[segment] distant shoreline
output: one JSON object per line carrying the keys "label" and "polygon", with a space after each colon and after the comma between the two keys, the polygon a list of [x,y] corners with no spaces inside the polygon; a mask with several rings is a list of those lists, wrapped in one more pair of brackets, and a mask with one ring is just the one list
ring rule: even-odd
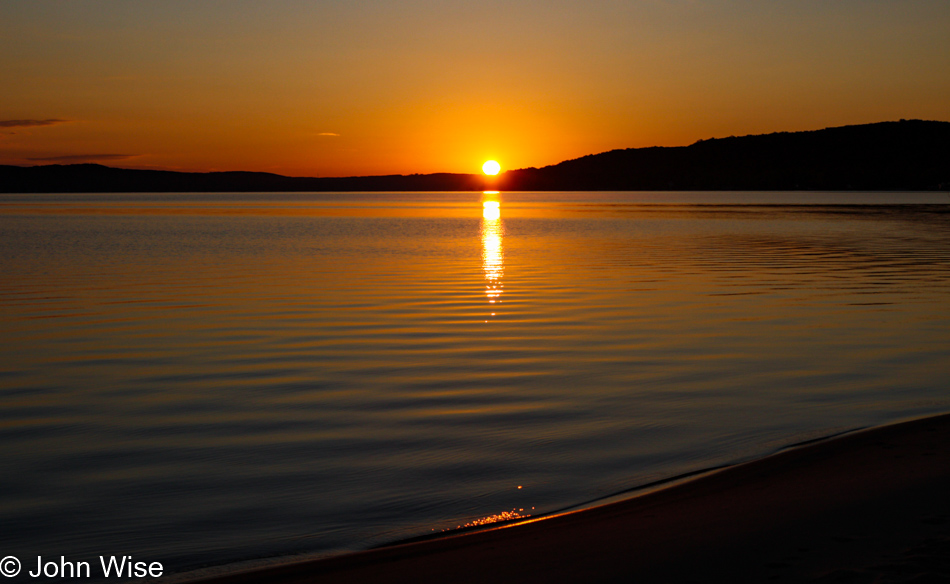
{"label": "distant shoreline", "polygon": [[399,544],[356,553],[186,581],[216,584],[323,582],[415,582],[632,581],[641,582],[730,581],[812,581],[858,574],[870,579],[897,570],[909,577],[936,574],[934,566],[950,548],[950,503],[944,495],[950,491],[950,413],[857,431],[784,449],[764,458],[699,474],[622,501],[483,531]]}
{"label": "distant shoreline", "polygon": [[291,177],[259,172],[184,172],[114,168],[95,164],[24,166],[0,166],[0,193],[210,192],[347,192],[422,191],[816,191],[950,191],[950,122],[903,120],[802,132],[784,133],[702,140],[689,146],[625,149],[587,156],[546,167],[511,170],[495,176],[448,173],[344,177]]}

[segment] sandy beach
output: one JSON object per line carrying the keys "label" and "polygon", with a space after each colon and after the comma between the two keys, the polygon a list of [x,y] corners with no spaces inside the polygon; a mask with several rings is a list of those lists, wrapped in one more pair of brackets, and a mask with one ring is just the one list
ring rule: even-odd
{"label": "sandy beach", "polygon": [[392,546],[332,558],[249,571],[202,580],[208,584],[236,584],[256,582],[639,582],[950,582],[950,414],[860,431],[794,448],[612,504],[489,530]]}

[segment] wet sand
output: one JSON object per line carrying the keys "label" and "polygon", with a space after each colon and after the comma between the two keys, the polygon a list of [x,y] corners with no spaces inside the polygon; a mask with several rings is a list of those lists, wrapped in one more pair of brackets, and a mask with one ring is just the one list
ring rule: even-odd
{"label": "wet sand", "polygon": [[633,582],[637,583],[712,582],[950,582],[950,414],[852,433],[788,450],[612,504],[496,529],[404,544],[320,560],[284,565],[201,580],[208,584],[336,582],[358,583],[499,582]]}

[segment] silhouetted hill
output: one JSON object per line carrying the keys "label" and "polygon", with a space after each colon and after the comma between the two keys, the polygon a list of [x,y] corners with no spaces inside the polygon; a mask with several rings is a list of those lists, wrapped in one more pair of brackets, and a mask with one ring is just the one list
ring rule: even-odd
{"label": "silhouetted hill", "polygon": [[250,172],[222,172],[200,173],[112,168],[96,164],[26,166],[0,166],[0,192],[34,193],[45,192],[242,192],[335,191],[440,191],[483,190],[485,182],[484,176],[442,173],[425,175],[409,175],[327,178],[288,177],[270,173]]}
{"label": "silhouetted hill", "polygon": [[950,190],[950,122],[903,120],[812,131],[710,139],[682,147],[658,147],[618,150],[592,155],[550,166],[509,171],[494,179],[472,174],[440,174],[326,178],[301,178],[254,172],[183,173],[167,171],[116,169],[95,164],[53,165],[28,167],[0,166],[0,192],[256,192],[309,191],[464,191],[489,189],[516,190]]}
{"label": "silhouetted hill", "polygon": [[507,190],[929,190],[950,188],[950,123],[933,121],[902,121],[839,127],[814,131],[733,137],[701,141],[685,147],[659,147],[619,150],[588,156],[539,169],[522,169],[506,173],[499,188]]}

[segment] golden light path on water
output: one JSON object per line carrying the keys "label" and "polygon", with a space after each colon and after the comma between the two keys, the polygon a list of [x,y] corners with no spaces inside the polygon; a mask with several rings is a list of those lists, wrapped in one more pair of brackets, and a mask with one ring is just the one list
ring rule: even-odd
{"label": "golden light path on water", "polygon": [[[500,303],[503,290],[502,278],[504,271],[504,261],[502,240],[503,236],[503,230],[500,217],[500,202],[494,199],[499,195],[499,191],[483,191],[483,199],[483,217],[481,231],[483,269],[485,273],[486,287],[486,295],[490,304]],[[442,531],[475,527],[530,517],[531,513],[525,513],[525,508],[518,508],[478,518],[463,524],[458,525],[454,528],[442,529]],[[491,316],[495,316],[495,312],[491,312]],[[523,488],[519,484],[518,489]]]}
{"label": "golden light path on water", "polygon": [[[485,273],[486,287],[486,295],[490,303],[500,303],[503,290],[503,284],[502,280],[504,267],[502,239],[503,233],[500,216],[500,206],[497,200],[485,200],[483,204],[483,216],[481,232],[483,269]],[[492,192],[486,192],[484,196],[491,196],[497,194]]]}
{"label": "golden light path on water", "polygon": [[[500,217],[500,203],[495,199],[499,196],[499,191],[483,191],[483,202],[483,217],[481,229],[483,269],[485,274],[486,286],[486,295],[490,304],[500,303],[503,290],[502,278],[504,271],[504,261],[502,240],[503,236],[503,230]],[[463,524],[459,524],[453,528],[442,529],[441,531],[469,528],[530,517],[531,513],[525,513],[525,508],[515,508],[510,510],[478,518]],[[495,316],[496,312],[492,312],[490,316]],[[523,488],[519,484],[518,489]]]}

